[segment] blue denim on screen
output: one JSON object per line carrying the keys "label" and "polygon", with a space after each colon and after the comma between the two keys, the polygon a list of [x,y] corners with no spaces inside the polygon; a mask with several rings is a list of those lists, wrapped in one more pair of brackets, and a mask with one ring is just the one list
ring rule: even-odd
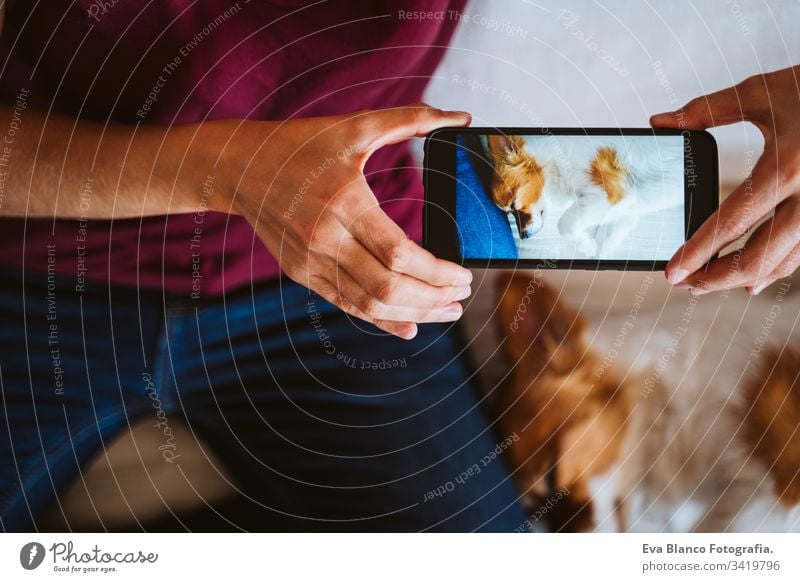
{"label": "blue denim on screen", "polygon": [[[512,531],[526,520],[501,457],[483,466],[480,461],[507,435],[492,435],[454,327],[443,324],[421,325],[413,342],[387,336],[370,325],[353,319],[296,283],[277,281],[211,300],[178,298],[95,283],[76,292],[74,279],[50,278],[44,273],[3,269],[0,273],[0,384],[3,412],[0,418],[0,530],[31,531],[63,490],[81,476],[79,472],[132,422],[145,418],[159,434],[163,462],[180,463],[180,443],[170,439],[169,423],[184,422],[209,445],[228,469],[260,530],[453,531]],[[476,464],[482,469],[465,479],[455,479]]]}
{"label": "blue denim on screen", "polygon": [[478,135],[471,134],[466,138],[462,136],[457,137],[456,158],[455,218],[461,256],[465,258],[484,259],[518,259],[518,252],[515,240],[505,212],[498,208],[487,189],[494,171],[489,161],[481,158],[482,148]]}

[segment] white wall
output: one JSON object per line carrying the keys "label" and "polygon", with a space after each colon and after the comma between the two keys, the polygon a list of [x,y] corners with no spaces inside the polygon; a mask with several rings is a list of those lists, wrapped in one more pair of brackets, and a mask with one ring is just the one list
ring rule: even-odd
{"label": "white wall", "polygon": [[[695,96],[727,87],[752,74],[800,63],[800,2],[796,0],[693,0],[580,1],[474,0],[467,6],[451,47],[425,98],[439,107],[472,111],[475,125],[618,126],[645,126],[651,113],[675,108]],[[758,154],[763,144],[758,131],[741,124],[715,131],[720,146],[723,183],[742,178],[746,150]]]}
{"label": "white wall", "polygon": [[[800,0],[628,0],[577,1],[473,0],[465,11],[470,20],[463,21],[426,97],[432,105],[473,112],[475,125],[646,126],[651,113],[676,108],[693,97],[730,86],[753,74],[800,63]],[[688,292],[671,288],[660,273],[562,271],[546,273],[546,281],[560,291],[565,301],[592,317],[594,327],[603,333],[605,316],[627,312],[643,281],[651,281],[643,311],[661,313],[666,305],[676,303],[679,309],[689,300]],[[471,351],[485,386],[492,387],[508,370],[497,354],[494,314],[497,305],[494,286],[495,271],[475,270],[474,294],[465,314]],[[714,131],[720,146],[723,192],[744,178],[746,151],[758,156],[763,145],[758,131],[744,123]],[[741,314],[765,302],[769,307],[775,299],[772,291],[752,299],[739,289],[730,295],[740,302]],[[715,311],[716,296],[704,296],[698,311]],[[665,316],[658,325],[671,332],[675,323]],[[495,20],[502,28],[493,30],[483,17]]]}

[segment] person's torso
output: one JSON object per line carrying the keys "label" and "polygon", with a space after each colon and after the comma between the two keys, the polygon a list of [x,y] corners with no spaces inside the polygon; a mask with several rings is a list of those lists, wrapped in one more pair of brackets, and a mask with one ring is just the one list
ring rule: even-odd
{"label": "person's torso", "polygon": [[[338,114],[364,108],[385,108],[419,100],[458,22],[451,11],[461,10],[464,2],[359,2],[332,0],[326,2],[185,0],[51,0],[35,3],[13,0],[6,2],[6,16],[0,44],[0,98],[13,103],[24,88],[29,106],[103,123],[177,124],[224,118],[281,119]],[[202,256],[197,260],[190,242],[197,226],[195,214],[110,221],[83,221],[42,219],[2,219],[0,238],[5,261],[33,268],[47,264],[48,245],[55,245],[57,269],[95,278],[191,293],[199,266],[206,296],[278,274],[278,266],[242,218],[207,212],[202,218],[203,239]],[[412,238],[421,235],[421,185],[415,170],[377,171],[369,180],[379,200],[404,198],[387,209]],[[367,170],[411,166],[408,146],[399,144],[377,152]],[[440,14],[441,18],[409,18],[410,13],[423,9]]]}

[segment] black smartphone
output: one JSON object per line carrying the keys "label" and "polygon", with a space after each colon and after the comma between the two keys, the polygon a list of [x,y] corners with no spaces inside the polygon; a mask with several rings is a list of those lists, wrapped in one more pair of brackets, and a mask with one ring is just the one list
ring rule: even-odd
{"label": "black smartphone", "polygon": [[662,270],[671,256],[719,206],[718,156],[715,138],[705,131],[635,128],[533,128],[506,127],[445,129],[432,132],[425,141],[424,181],[425,187],[424,246],[436,256],[473,267],[543,267],[574,269]]}

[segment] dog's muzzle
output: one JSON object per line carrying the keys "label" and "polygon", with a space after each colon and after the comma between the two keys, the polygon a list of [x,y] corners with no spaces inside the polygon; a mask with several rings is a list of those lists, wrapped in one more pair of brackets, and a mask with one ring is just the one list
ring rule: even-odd
{"label": "dog's muzzle", "polygon": [[514,209],[511,212],[515,220],[519,236],[520,239],[524,240],[529,238],[536,234],[542,228],[543,224],[540,212],[538,225],[536,224],[534,218],[528,213]]}

